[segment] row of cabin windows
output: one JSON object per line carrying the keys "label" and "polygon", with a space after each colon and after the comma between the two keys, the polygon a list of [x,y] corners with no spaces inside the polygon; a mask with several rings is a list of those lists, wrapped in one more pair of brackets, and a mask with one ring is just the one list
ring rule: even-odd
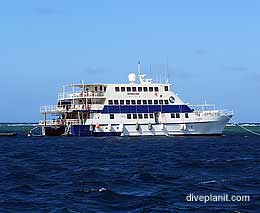
{"label": "row of cabin windows", "polygon": [[[127,114],[127,119],[144,119],[142,118],[146,119],[150,118],[152,119],[154,118],[154,114],[150,113],[151,114]],[[171,113],[171,118],[180,118],[180,113]],[[114,114],[110,114],[110,119],[114,119]],[[185,118],[189,118],[189,114],[187,113],[185,113]]]}
{"label": "row of cabin windows", "polygon": [[[95,92],[97,92],[99,88],[99,91],[103,91],[106,92],[106,87],[100,86],[98,89],[98,86],[95,86],[94,89]],[[91,89],[87,88],[84,90],[88,91]]]}
{"label": "row of cabin windows", "polygon": [[[123,92],[127,91],[128,92],[153,92],[153,91],[158,92],[159,90],[159,88],[157,87],[115,87],[115,91],[117,92],[121,92],[119,91]],[[168,86],[166,86],[164,87],[165,91],[168,91],[169,87],[168,89]]]}
{"label": "row of cabin windows", "polygon": [[[127,114],[127,119],[138,119],[136,118],[140,119],[144,119],[142,118],[146,119],[150,118],[153,119],[154,118],[154,114],[150,113],[151,114]],[[114,119],[114,114],[110,114],[110,119]]]}
{"label": "row of cabin windows", "polygon": [[[180,118],[180,113],[171,113],[171,118]],[[185,118],[189,118],[189,114],[187,113],[185,113]]]}
{"label": "row of cabin windows", "polygon": [[123,105],[134,105],[138,104],[136,105],[141,105],[141,104],[145,105],[150,104],[148,105],[155,104],[155,105],[162,104],[169,104],[169,101],[167,100],[108,100],[108,104],[111,105],[120,105],[118,104]]}

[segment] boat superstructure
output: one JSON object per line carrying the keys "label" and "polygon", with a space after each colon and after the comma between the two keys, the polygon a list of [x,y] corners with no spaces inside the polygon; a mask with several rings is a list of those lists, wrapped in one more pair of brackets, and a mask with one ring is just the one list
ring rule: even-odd
{"label": "boat superstructure", "polygon": [[[147,79],[145,74],[140,73],[140,63],[138,64],[139,74],[136,76],[133,72],[128,75],[129,82],[124,84],[88,84],[84,83],[67,85],[63,86],[63,90],[58,96],[58,100],[57,105],[51,106],[43,106],[40,110],[44,118],[39,124],[42,130],[42,135],[49,136],[67,135],[68,136],[132,136],[155,135],[161,136],[178,135],[221,135],[225,126],[234,113],[223,110],[217,110],[214,105],[205,104],[193,106],[185,103],[172,91],[172,85],[168,83],[153,83],[151,79]],[[55,116],[54,119],[48,120],[49,115]]]}

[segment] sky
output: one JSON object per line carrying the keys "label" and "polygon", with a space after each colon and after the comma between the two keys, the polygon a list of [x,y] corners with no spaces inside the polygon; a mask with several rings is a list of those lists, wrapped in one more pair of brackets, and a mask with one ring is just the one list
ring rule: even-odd
{"label": "sky", "polygon": [[208,103],[215,103],[217,107],[223,109],[234,110],[234,121],[239,122],[260,122],[260,100],[259,96],[260,86],[260,27],[260,1],[255,0],[217,0],[213,1],[203,0],[141,0],[122,1],[108,0],[104,1],[98,0],[47,0],[43,1],[25,0],[10,0],[0,2],[0,122],[36,122],[42,118],[39,112],[40,105],[56,105],[57,95],[63,84],[85,82],[92,83],[96,82],[105,83],[126,83],[128,73],[137,71],[137,63],[140,59],[142,66],[142,72],[149,74],[154,80],[159,80],[168,69],[169,80],[173,85],[173,90],[186,102],[191,104]]}

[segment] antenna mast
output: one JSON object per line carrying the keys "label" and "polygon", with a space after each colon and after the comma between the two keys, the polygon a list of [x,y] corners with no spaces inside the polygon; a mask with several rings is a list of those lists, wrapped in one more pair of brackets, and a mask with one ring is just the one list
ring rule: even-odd
{"label": "antenna mast", "polygon": [[141,64],[139,60],[138,63],[138,74],[141,75]]}

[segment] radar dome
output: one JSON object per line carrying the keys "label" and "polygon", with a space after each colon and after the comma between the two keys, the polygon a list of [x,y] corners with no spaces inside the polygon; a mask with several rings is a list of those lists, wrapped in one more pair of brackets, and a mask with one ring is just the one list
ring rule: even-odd
{"label": "radar dome", "polygon": [[134,83],[136,80],[136,75],[134,73],[130,73],[128,76],[129,82],[130,82]]}

